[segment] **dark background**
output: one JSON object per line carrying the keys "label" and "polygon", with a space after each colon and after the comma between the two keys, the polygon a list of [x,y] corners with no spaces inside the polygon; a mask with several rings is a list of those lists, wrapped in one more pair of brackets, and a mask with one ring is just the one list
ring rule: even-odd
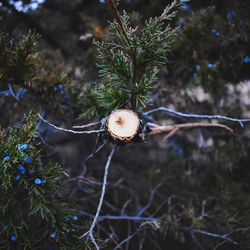
{"label": "dark background", "polygon": [[[163,141],[163,135],[147,137],[147,143],[119,147],[112,161],[109,176],[110,180],[101,214],[119,215],[125,202],[131,200],[126,209],[127,214],[133,216],[149,202],[151,190],[161,183],[149,207],[144,215],[163,218],[164,223],[157,230],[150,224],[144,226],[122,249],[249,249],[250,241],[249,227],[250,217],[249,124],[243,128],[237,123],[224,123],[235,129],[235,135],[216,129],[196,129],[180,133],[168,141]],[[249,2],[245,0],[229,0],[199,1],[191,0],[189,4],[180,9],[172,26],[180,26],[180,31],[161,71],[152,96],[151,105],[146,110],[159,106],[165,106],[182,112],[204,114],[219,114],[239,118],[250,117],[250,99],[249,62],[246,58],[250,57],[249,30]],[[98,40],[109,40],[108,22],[114,19],[105,4],[95,0],[47,0],[36,5],[36,1],[7,1],[0,1],[0,14],[3,18],[1,28],[17,41],[31,30],[40,35],[37,53],[45,61],[45,71],[68,75],[64,86],[67,99],[45,91],[43,96],[39,94],[40,84],[37,91],[28,89],[23,99],[16,101],[12,96],[0,96],[0,120],[2,128],[12,127],[23,121],[23,114],[31,108],[38,112],[42,112],[45,118],[62,127],[70,127],[76,124],[87,123],[95,118],[81,116],[85,111],[81,101],[84,97],[84,90],[89,84],[100,80],[96,66],[96,58],[97,52],[92,42],[93,37]],[[95,136],[73,136],[56,131],[41,123],[40,130],[41,136],[47,143],[43,145],[44,161],[59,162],[70,177],[77,176],[83,169],[83,159],[90,154],[95,142]],[[132,15],[132,24],[142,26],[146,19],[159,15],[170,1],[151,0],[120,1],[119,10],[125,10]],[[72,199],[77,200],[77,208],[94,214],[100,193],[100,187],[84,183],[65,183],[71,190]],[[107,236],[105,232],[116,232],[116,242],[120,242],[138,229],[141,222],[126,221],[104,221],[100,223],[105,230],[98,233],[104,240]],[[111,145],[107,145],[104,149],[89,161],[85,167],[86,180],[101,181],[107,157],[111,149]],[[230,237],[242,244],[238,246],[225,242],[218,246],[224,239],[184,230],[184,225],[222,235],[231,232]],[[195,121],[175,118],[160,112],[153,115],[158,124],[178,123]],[[116,244],[110,240],[105,249],[112,249]],[[0,81],[0,91],[6,90],[6,85]],[[88,217],[78,215],[83,223],[87,222]],[[18,86],[13,88],[17,93],[22,87]],[[85,39],[87,33],[92,37]],[[202,211],[206,214],[203,218]]]}

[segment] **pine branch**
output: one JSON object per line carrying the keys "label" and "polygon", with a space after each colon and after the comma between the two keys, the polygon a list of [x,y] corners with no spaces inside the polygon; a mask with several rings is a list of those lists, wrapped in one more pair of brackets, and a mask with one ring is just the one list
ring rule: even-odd
{"label": "pine branch", "polygon": [[130,18],[125,12],[121,16],[113,0],[107,0],[115,20],[110,25],[110,29],[113,36],[114,40],[110,42],[103,42],[93,41],[98,48],[98,64],[100,77],[104,77],[104,81],[96,86],[96,88],[91,94],[92,102],[88,102],[90,113],[95,105],[99,110],[110,111],[122,107],[127,107],[136,110],[140,107],[145,107],[149,102],[153,85],[157,79],[156,76],[161,66],[165,64],[166,60],[165,57],[173,41],[172,37],[177,33],[178,28],[171,28],[169,23],[177,13],[173,10],[183,3],[175,1],[170,5],[166,7],[162,15],[146,21],[144,27],[131,27]]}

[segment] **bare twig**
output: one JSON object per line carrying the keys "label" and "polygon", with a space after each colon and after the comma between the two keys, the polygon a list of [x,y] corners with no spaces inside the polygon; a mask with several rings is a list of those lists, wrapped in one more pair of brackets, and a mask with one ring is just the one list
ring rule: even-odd
{"label": "bare twig", "polygon": [[11,84],[8,84],[11,95],[17,100],[18,100],[18,98],[15,94]]}
{"label": "bare twig", "polygon": [[155,216],[160,210],[168,201],[169,200],[164,200],[156,209],[151,215],[151,217]]}
{"label": "bare twig", "polygon": [[[102,216],[99,216],[97,220],[99,221],[106,220],[122,220],[139,221],[155,221],[159,222],[162,220],[159,218],[149,217],[133,216],[129,216],[125,215],[121,216],[106,215]],[[89,217],[93,217],[95,216],[91,214],[84,211],[80,211],[81,214]]]}
{"label": "bare twig", "polygon": [[65,129],[65,128],[58,127],[55,125],[46,120],[39,114],[38,113],[39,118],[44,122],[50,126],[56,129],[57,130],[71,133],[76,134],[88,134],[97,133],[104,132],[104,129],[95,130],[83,131],[77,131],[69,129]]}
{"label": "bare twig", "polygon": [[204,249],[199,242],[195,236],[194,233],[190,232],[190,234],[193,240],[201,250],[203,250]]}
{"label": "bare twig", "polygon": [[107,141],[104,141],[104,143],[100,145],[97,149],[94,148],[93,152],[86,157],[83,161],[81,165],[81,174],[80,172],[79,177],[82,176],[83,176],[83,175],[85,171],[84,172],[85,168],[85,165],[87,161],[91,158],[103,148],[107,143]]}
{"label": "bare twig", "polygon": [[100,211],[102,206],[105,193],[107,181],[108,173],[108,171],[110,164],[112,158],[114,153],[117,146],[116,143],[113,147],[111,152],[106,163],[104,176],[103,181],[102,191],[101,195],[97,209],[96,213],[94,217],[94,219],[88,232],[79,237],[81,238],[87,235],[88,235],[87,239],[86,240],[86,244],[89,238],[90,237],[93,244],[95,245],[96,249],[99,249],[99,247],[95,240],[93,235],[93,231],[99,216]]}
{"label": "bare twig", "polygon": [[89,123],[90,124],[78,125],[72,127],[75,128],[79,129],[93,126],[100,124],[103,124],[105,120],[105,119],[105,118],[98,121]]}
{"label": "bare twig", "polygon": [[10,96],[11,94],[10,90],[2,90],[4,91],[0,91],[0,97],[1,95],[6,96]]}
{"label": "bare twig", "polygon": [[216,127],[225,129],[231,133],[233,133],[233,130],[229,127],[225,125],[221,124],[200,123],[194,123],[178,124],[162,126],[152,123],[147,123],[147,125],[151,126],[151,130],[149,134],[152,135],[166,132],[170,132],[163,138],[166,139],[167,139],[175,135],[179,130],[184,129],[188,129],[206,127]]}
{"label": "bare twig", "polygon": [[184,229],[182,230],[188,231],[192,233],[198,233],[202,234],[216,238],[219,238],[227,241],[233,244],[233,245],[237,245],[239,244],[238,242],[233,240],[226,235],[228,234],[221,235],[213,233],[208,232],[204,230],[197,229],[193,229],[187,226],[185,226],[181,228]]}
{"label": "bare twig", "polygon": [[215,246],[216,247],[212,250],[217,250],[217,249],[226,243],[228,243],[228,241],[223,241],[221,242]]}
{"label": "bare twig", "polygon": [[54,154],[56,152],[56,148],[47,143],[45,139],[43,137],[39,131],[38,133],[38,137],[39,135],[40,139],[43,143],[45,145],[53,151]]}
{"label": "bare twig", "polygon": [[204,115],[192,114],[188,114],[180,112],[174,111],[174,110],[163,107],[159,107],[143,113],[143,115],[147,115],[151,113],[160,111],[164,111],[170,114],[178,117],[195,118],[202,119],[200,118],[211,119],[218,119],[227,120],[235,122],[237,122],[242,126],[240,127],[244,127],[244,122],[250,122],[250,119],[238,119],[225,116],[217,115]]}
{"label": "bare twig", "polygon": [[114,249],[115,250],[119,248],[125,243],[134,237],[141,229],[139,227],[134,233],[130,235],[116,246]]}
{"label": "bare twig", "polygon": [[[90,159],[92,157],[103,148],[104,144],[105,146],[107,142],[106,139],[103,144],[97,148],[99,140],[100,140],[100,133],[97,134],[97,135],[95,144],[91,154],[86,157],[82,162],[81,166],[81,170],[79,176],[83,176],[86,171],[86,166],[85,168],[86,161]],[[102,126],[98,129],[104,129],[104,124],[106,120],[105,118],[101,120],[100,119],[101,125]]]}
{"label": "bare twig", "polygon": [[130,199],[126,201],[123,206],[120,213],[121,215],[125,215],[125,209],[127,208],[128,204],[132,202],[132,199]]}
{"label": "bare twig", "polygon": [[161,183],[159,183],[151,192],[150,196],[149,201],[146,206],[141,209],[137,214],[137,216],[139,216],[143,214],[150,206],[151,204],[156,191],[157,191],[157,190],[161,185]]}
{"label": "bare twig", "polygon": [[[128,231],[127,229],[128,235],[127,237],[129,237],[131,234],[131,221],[127,221],[128,227]],[[125,250],[129,250],[129,241],[126,242],[126,246]]]}
{"label": "bare twig", "polygon": [[[100,221],[103,220],[128,220],[133,221],[144,222],[140,225],[144,225],[144,223],[148,223],[153,222],[158,223],[162,221],[161,218],[148,217],[134,216],[119,216],[107,215],[103,215],[105,216],[100,216],[96,219]],[[209,232],[204,230],[196,229],[191,228],[187,226],[183,226],[179,228],[192,234],[198,233],[212,237],[221,239],[226,241],[232,244],[236,245],[240,244],[236,241],[235,241],[228,237],[228,234],[221,235]],[[94,217],[94,215],[81,211],[80,213],[87,216],[92,217]],[[122,244],[124,243],[131,238],[128,237],[126,241],[124,239],[124,242]],[[120,244],[121,244],[120,242],[119,246],[120,248]],[[86,232],[85,236],[87,234]]]}

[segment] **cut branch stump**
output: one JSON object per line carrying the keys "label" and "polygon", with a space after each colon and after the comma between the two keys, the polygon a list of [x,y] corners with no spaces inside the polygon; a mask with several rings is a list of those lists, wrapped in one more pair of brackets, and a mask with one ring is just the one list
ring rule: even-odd
{"label": "cut branch stump", "polygon": [[110,114],[106,121],[106,130],[109,135],[115,142],[123,144],[134,142],[139,138],[139,134],[141,129],[140,122],[140,120],[138,116],[134,111],[127,109],[118,109]]}

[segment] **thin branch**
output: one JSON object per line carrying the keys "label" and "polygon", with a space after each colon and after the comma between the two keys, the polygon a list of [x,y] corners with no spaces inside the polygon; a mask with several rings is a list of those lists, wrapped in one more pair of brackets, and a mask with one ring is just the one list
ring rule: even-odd
{"label": "thin branch", "polygon": [[[162,221],[161,218],[148,217],[132,216],[118,216],[107,215],[103,216],[100,216],[96,219],[99,220],[125,220],[140,221],[140,222],[144,221],[145,223],[150,222],[160,222]],[[222,239],[235,245],[236,245],[240,244],[236,241],[235,241],[228,237],[228,234],[221,235],[213,233],[203,230],[197,229],[193,229],[187,226],[183,226],[179,228],[181,229],[189,232],[192,234],[198,233],[212,237]],[[80,212],[83,216],[84,215],[91,217],[94,217],[94,215],[82,211]],[[125,243],[126,241],[122,242]],[[87,234],[86,232],[85,236]]]}
{"label": "thin branch", "polygon": [[162,133],[169,132],[164,138],[165,139],[167,139],[175,135],[179,130],[184,129],[188,129],[204,127],[214,127],[221,128],[225,129],[231,133],[233,133],[233,130],[229,127],[225,125],[221,124],[200,123],[194,123],[178,124],[162,126],[152,123],[147,123],[147,125],[151,126],[151,131],[148,133],[151,135]]}
{"label": "thin branch", "polygon": [[146,206],[141,209],[137,214],[137,216],[139,216],[143,214],[150,206],[154,197],[155,193],[157,190],[161,185],[161,183],[159,183],[151,192],[150,196],[149,201]]}
{"label": "thin branch", "polygon": [[212,250],[216,250],[220,247],[226,243],[229,243],[227,241],[223,241],[221,242],[215,246],[216,247]]}
{"label": "thin branch", "polygon": [[16,96],[12,87],[11,84],[8,84],[11,95],[17,100],[18,100],[18,97]]}
{"label": "thin branch", "polygon": [[71,133],[76,134],[87,134],[98,133],[106,131],[103,129],[96,130],[82,131],[77,131],[69,129],[65,129],[65,128],[58,127],[55,125],[46,120],[39,114],[38,113],[39,118],[44,122],[50,126],[56,129],[57,130]]}
{"label": "thin branch", "polygon": [[202,234],[216,238],[219,238],[227,241],[235,245],[238,245],[239,243],[235,241],[228,237],[227,238],[227,234],[221,235],[213,233],[208,232],[204,230],[197,229],[193,229],[187,226],[182,227],[182,229],[186,230],[184,231],[188,231],[192,233],[198,233]]}
{"label": "thin branch", "polygon": [[121,215],[125,215],[125,209],[127,208],[128,204],[132,202],[132,199],[130,199],[126,201],[123,206],[120,213]]}
{"label": "thin branch", "polygon": [[153,112],[164,111],[170,114],[178,117],[195,118],[202,119],[200,118],[211,119],[218,119],[227,120],[235,122],[237,122],[242,126],[240,127],[244,127],[244,122],[250,122],[250,119],[238,119],[225,116],[217,115],[204,115],[192,114],[188,114],[180,112],[174,111],[174,110],[163,107],[159,107],[143,113],[143,115],[147,115],[153,113]]}
{"label": "thin branch", "polygon": [[39,131],[38,134],[38,135],[40,139],[43,143],[45,145],[53,151],[52,153],[55,153],[57,151],[56,148],[47,143],[45,139],[43,137]]}
{"label": "thin branch", "polygon": [[85,165],[87,161],[91,158],[103,148],[107,143],[107,141],[104,141],[104,143],[100,145],[97,149],[94,148],[93,152],[86,157],[83,161],[81,165],[81,171],[78,177],[84,176],[83,175],[85,171],[84,172],[85,168]]}
{"label": "thin branch", "polygon": [[[124,216],[103,215],[105,216],[99,216],[97,220],[99,221],[106,220],[121,220],[138,221],[156,221],[160,222],[162,220],[159,218],[149,217],[133,216],[122,215]],[[80,211],[80,214],[90,217],[94,217],[95,216],[91,214],[84,211]]]}
{"label": "thin branch", "polygon": [[[131,234],[131,222],[129,221],[127,221],[128,227],[128,231],[127,229],[128,235],[127,237],[129,237]],[[129,245],[129,241],[126,242],[125,250],[130,250],[128,249]]]}
{"label": "thin branch", "polygon": [[194,233],[190,232],[190,234],[193,240],[201,250],[205,250],[204,249],[200,244],[196,237],[195,237]]}
{"label": "thin branch", "polygon": [[125,243],[134,237],[141,229],[139,227],[134,233],[130,235],[116,246],[114,249],[115,250],[119,248]]}
{"label": "thin branch", "polygon": [[87,239],[86,240],[86,244],[89,238],[90,237],[93,244],[95,245],[96,249],[99,249],[99,247],[96,242],[93,235],[93,231],[99,216],[100,211],[102,206],[105,193],[107,181],[108,173],[108,171],[110,164],[112,158],[114,153],[117,146],[116,143],[113,147],[111,152],[106,163],[104,176],[103,181],[102,191],[101,195],[97,209],[94,219],[88,232],[84,234],[81,236],[79,237],[81,238],[87,235],[88,235]]}
{"label": "thin branch", "polygon": [[166,200],[162,202],[151,215],[151,217],[156,215],[160,210],[168,201],[169,200]]}
{"label": "thin branch", "polygon": [[100,120],[95,122],[92,122],[88,124],[80,125],[73,126],[73,128],[75,128],[79,129],[93,126],[97,125],[101,123],[102,125],[104,123],[105,119]]}

